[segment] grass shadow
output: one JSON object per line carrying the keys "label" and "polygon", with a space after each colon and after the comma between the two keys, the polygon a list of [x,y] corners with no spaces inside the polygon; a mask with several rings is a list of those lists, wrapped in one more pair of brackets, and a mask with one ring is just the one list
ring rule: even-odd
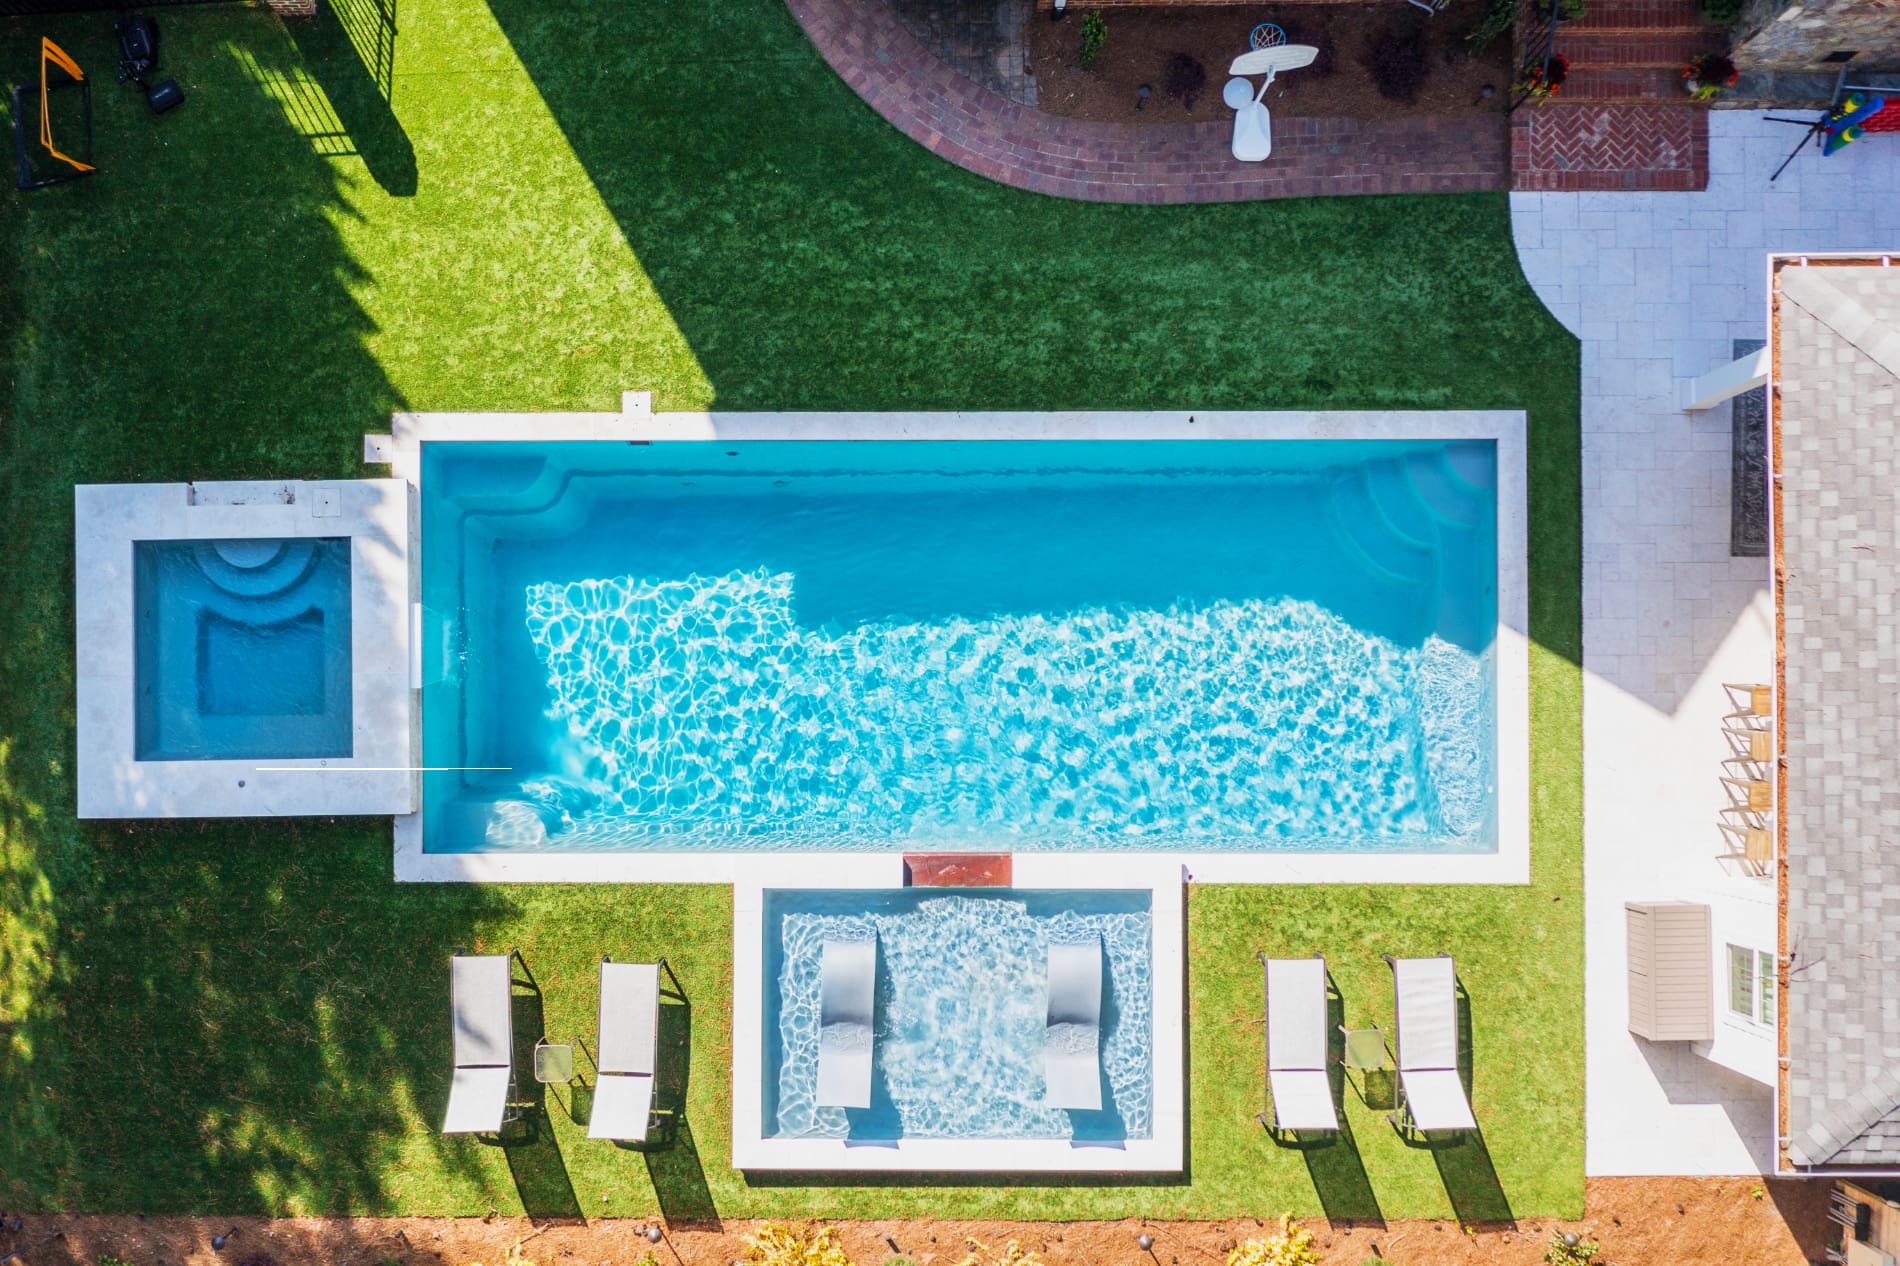
{"label": "grass shadow", "polygon": [[517,1097],[523,1115],[502,1131],[501,1143],[511,1177],[525,1213],[533,1220],[575,1219],[583,1217],[549,1114],[549,1088],[533,1079],[534,1048],[545,1032],[544,1002],[537,983],[529,993],[516,992],[513,996],[514,1064],[517,1071]]}
{"label": "grass shadow", "polygon": [[[1292,1143],[1300,1152],[1327,1220],[1335,1225],[1384,1225],[1384,1216],[1364,1165],[1348,1114],[1341,1111],[1338,1132]],[[1328,970],[1327,989],[1328,1076],[1335,1105],[1344,1105],[1347,1080],[1344,1064],[1344,997]]]}
{"label": "grass shadow", "polygon": [[314,19],[285,25],[304,63],[322,90],[338,139],[346,141],[349,148],[324,152],[355,152],[381,188],[392,196],[414,196],[419,183],[415,149],[393,109],[396,15],[395,0],[323,0]]}
{"label": "grass shadow", "polygon": [[722,1222],[706,1181],[698,1144],[689,1120],[681,1118],[669,1147],[647,1151],[644,1158],[650,1180],[659,1201],[662,1219],[669,1229],[719,1230]]}
{"label": "grass shadow", "polygon": [[1479,1228],[1515,1228],[1516,1218],[1493,1163],[1481,1130],[1472,1130],[1446,1142],[1430,1144],[1429,1149],[1455,1213],[1461,1224]]}

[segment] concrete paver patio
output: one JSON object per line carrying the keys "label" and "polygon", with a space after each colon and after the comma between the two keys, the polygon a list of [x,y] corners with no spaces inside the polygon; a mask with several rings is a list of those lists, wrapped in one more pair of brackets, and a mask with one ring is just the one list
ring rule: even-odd
{"label": "concrete paver patio", "polygon": [[1773,612],[1768,559],[1729,557],[1730,412],[1726,404],[1699,415],[1680,411],[1677,383],[1732,360],[1732,339],[1765,337],[1767,253],[1891,250],[1900,245],[1900,147],[1878,138],[1826,159],[1809,150],[1772,186],[1767,179],[1799,135],[1752,112],[1715,111],[1711,118],[1709,186],[1699,193],[1514,193],[1510,201],[1518,253],[1528,279],[1549,307],[1582,340],[1583,584],[1586,905],[1587,1171],[1590,1175],[1739,1173],[1771,1170],[1771,1090],[1677,1046],[1642,1042],[1628,1034],[1623,902],[1751,885],[1773,946],[1771,889],[1727,875],[1716,860],[1724,682],[1769,681],[1773,663]]}

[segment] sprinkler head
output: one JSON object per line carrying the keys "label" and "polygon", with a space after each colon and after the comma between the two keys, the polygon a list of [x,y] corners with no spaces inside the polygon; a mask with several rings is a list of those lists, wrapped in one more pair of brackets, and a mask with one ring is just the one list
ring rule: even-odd
{"label": "sprinkler head", "polygon": [[1150,1234],[1143,1232],[1137,1236],[1137,1243],[1140,1249],[1144,1251],[1152,1251],[1154,1240]]}

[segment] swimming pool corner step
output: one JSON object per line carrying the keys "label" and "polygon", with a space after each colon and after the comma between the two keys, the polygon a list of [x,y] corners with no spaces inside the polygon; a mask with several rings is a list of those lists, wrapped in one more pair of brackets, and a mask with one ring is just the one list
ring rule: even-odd
{"label": "swimming pool corner step", "polygon": [[1009,887],[1012,883],[1012,855],[1008,853],[904,853],[904,887]]}
{"label": "swimming pool corner step", "polygon": [[1446,456],[1413,454],[1405,459],[1405,472],[1414,497],[1439,521],[1452,526],[1469,530],[1479,526],[1493,505],[1490,497],[1478,495],[1476,486],[1452,469]]}
{"label": "swimming pool corner step", "polygon": [[1436,581],[1436,550],[1418,544],[1400,533],[1374,501],[1370,486],[1361,473],[1356,471],[1335,479],[1330,507],[1334,533],[1349,557],[1383,583],[1429,586]]}

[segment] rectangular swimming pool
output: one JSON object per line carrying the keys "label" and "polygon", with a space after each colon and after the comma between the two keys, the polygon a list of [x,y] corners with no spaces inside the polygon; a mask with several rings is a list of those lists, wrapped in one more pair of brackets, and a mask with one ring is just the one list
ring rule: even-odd
{"label": "rectangular swimming pool", "polygon": [[1489,853],[1497,848],[1498,457],[1492,440],[984,441],[422,443],[421,462],[424,846],[429,852],[977,849]]}
{"label": "rectangular swimming pool", "polygon": [[[1151,927],[1149,890],[1039,891],[910,888],[872,891],[770,890],[764,894],[765,999],[764,1114],[770,1138],[923,1139],[1071,1139],[1119,1141],[1152,1137]],[[1099,938],[1105,970],[1100,1046],[1102,1109],[1070,1110],[1046,1106],[1043,1059],[1047,1005],[1046,968],[1050,944]],[[858,1110],[816,1103],[822,947],[827,940],[868,941],[877,946],[871,1106]]]}

